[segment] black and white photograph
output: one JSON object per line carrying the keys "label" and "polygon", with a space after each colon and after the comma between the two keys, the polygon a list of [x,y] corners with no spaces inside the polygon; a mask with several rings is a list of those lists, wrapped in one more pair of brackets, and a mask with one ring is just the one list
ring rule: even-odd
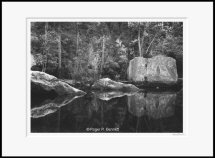
{"label": "black and white photograph", "polygon": [[190,157],[213,156],[213,107],[213,77],[214,73],[213,66],[213,2],[206,1],[202,2],[158,1],[76,1],[49,1],[16,2],[2,1],[2,156],[39,157],[149,157]]}
{"label": "black and white photograph", "polygon": [[30,74],[31,90],[30,127],[31,133],[142,133],[183,133],[183,21],[131,21],[95,21],[91,22],[87,21],[66,22],[62,21],[36,21],[31,21],[30,26],[30,53],[31,59]]}

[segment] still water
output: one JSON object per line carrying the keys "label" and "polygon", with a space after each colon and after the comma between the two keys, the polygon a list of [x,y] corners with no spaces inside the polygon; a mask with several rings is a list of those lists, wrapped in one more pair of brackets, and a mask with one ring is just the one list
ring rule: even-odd
{"label": "still water", "polygon": [[183,132],[183,121],[182,90],[177,92],[138,92],[134,93],[110,92],[92,92],[83,96],[76,97],[72,96],[61,96],[44,100],[39,103],[32,99],[31,112],[31,133],[51,133],[55,132],[60,133],[66,133],[106,132],[124,132],[131,133],[135,132],[150,133],[179,133]]}

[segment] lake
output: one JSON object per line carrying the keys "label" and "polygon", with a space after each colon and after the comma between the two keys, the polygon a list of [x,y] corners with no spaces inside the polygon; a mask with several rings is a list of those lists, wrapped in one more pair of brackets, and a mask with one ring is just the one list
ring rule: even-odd
{"label": "lake", "polygon": [[153,91],[130,93],[125,93],[116,91],[106,92],[99,92],[95,91],[79,97],[71,96],[62,96],[46,98],[45,100],[32,99],[31,104],[31,133],[74,133],[99,132],[132,133],[136,132],[143,133],[179,133],[183,132],[183,90],[179,91]]}

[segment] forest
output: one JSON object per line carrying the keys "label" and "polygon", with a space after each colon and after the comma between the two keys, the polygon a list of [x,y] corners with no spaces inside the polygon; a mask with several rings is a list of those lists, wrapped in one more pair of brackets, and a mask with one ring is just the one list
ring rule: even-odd
{"label": "forest", "polygon": [[116,81],[127,81],[127,72],[129,61],[136,57],[150,58],[154,56],[161,55],[174,58],[176,61],[178,75],[179,79],[183,77],[183,70],[182,66],[183,60],[183,22],[31,22],[31,59],[32,65],[31,70],[41,71],[61,79],[67,79],[77,81],[84,83],[92,83],[96,80],[106,77]]}
{"label": "forest", "polygon": [[[31,22],[31,110],[32,132],[182,132],[183,128],[182,114],[183,92],[183,22]],[[105,129],[117,129],[111,131]]]}

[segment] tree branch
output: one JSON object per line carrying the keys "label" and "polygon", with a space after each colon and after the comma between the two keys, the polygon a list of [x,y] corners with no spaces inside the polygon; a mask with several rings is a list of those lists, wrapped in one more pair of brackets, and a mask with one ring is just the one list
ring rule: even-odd
{"label": "tree branch", "polygon": [[156,33],[149,45],[146,51],[146,54],[148,54],[148,51],[154,40],[156,36]]}

